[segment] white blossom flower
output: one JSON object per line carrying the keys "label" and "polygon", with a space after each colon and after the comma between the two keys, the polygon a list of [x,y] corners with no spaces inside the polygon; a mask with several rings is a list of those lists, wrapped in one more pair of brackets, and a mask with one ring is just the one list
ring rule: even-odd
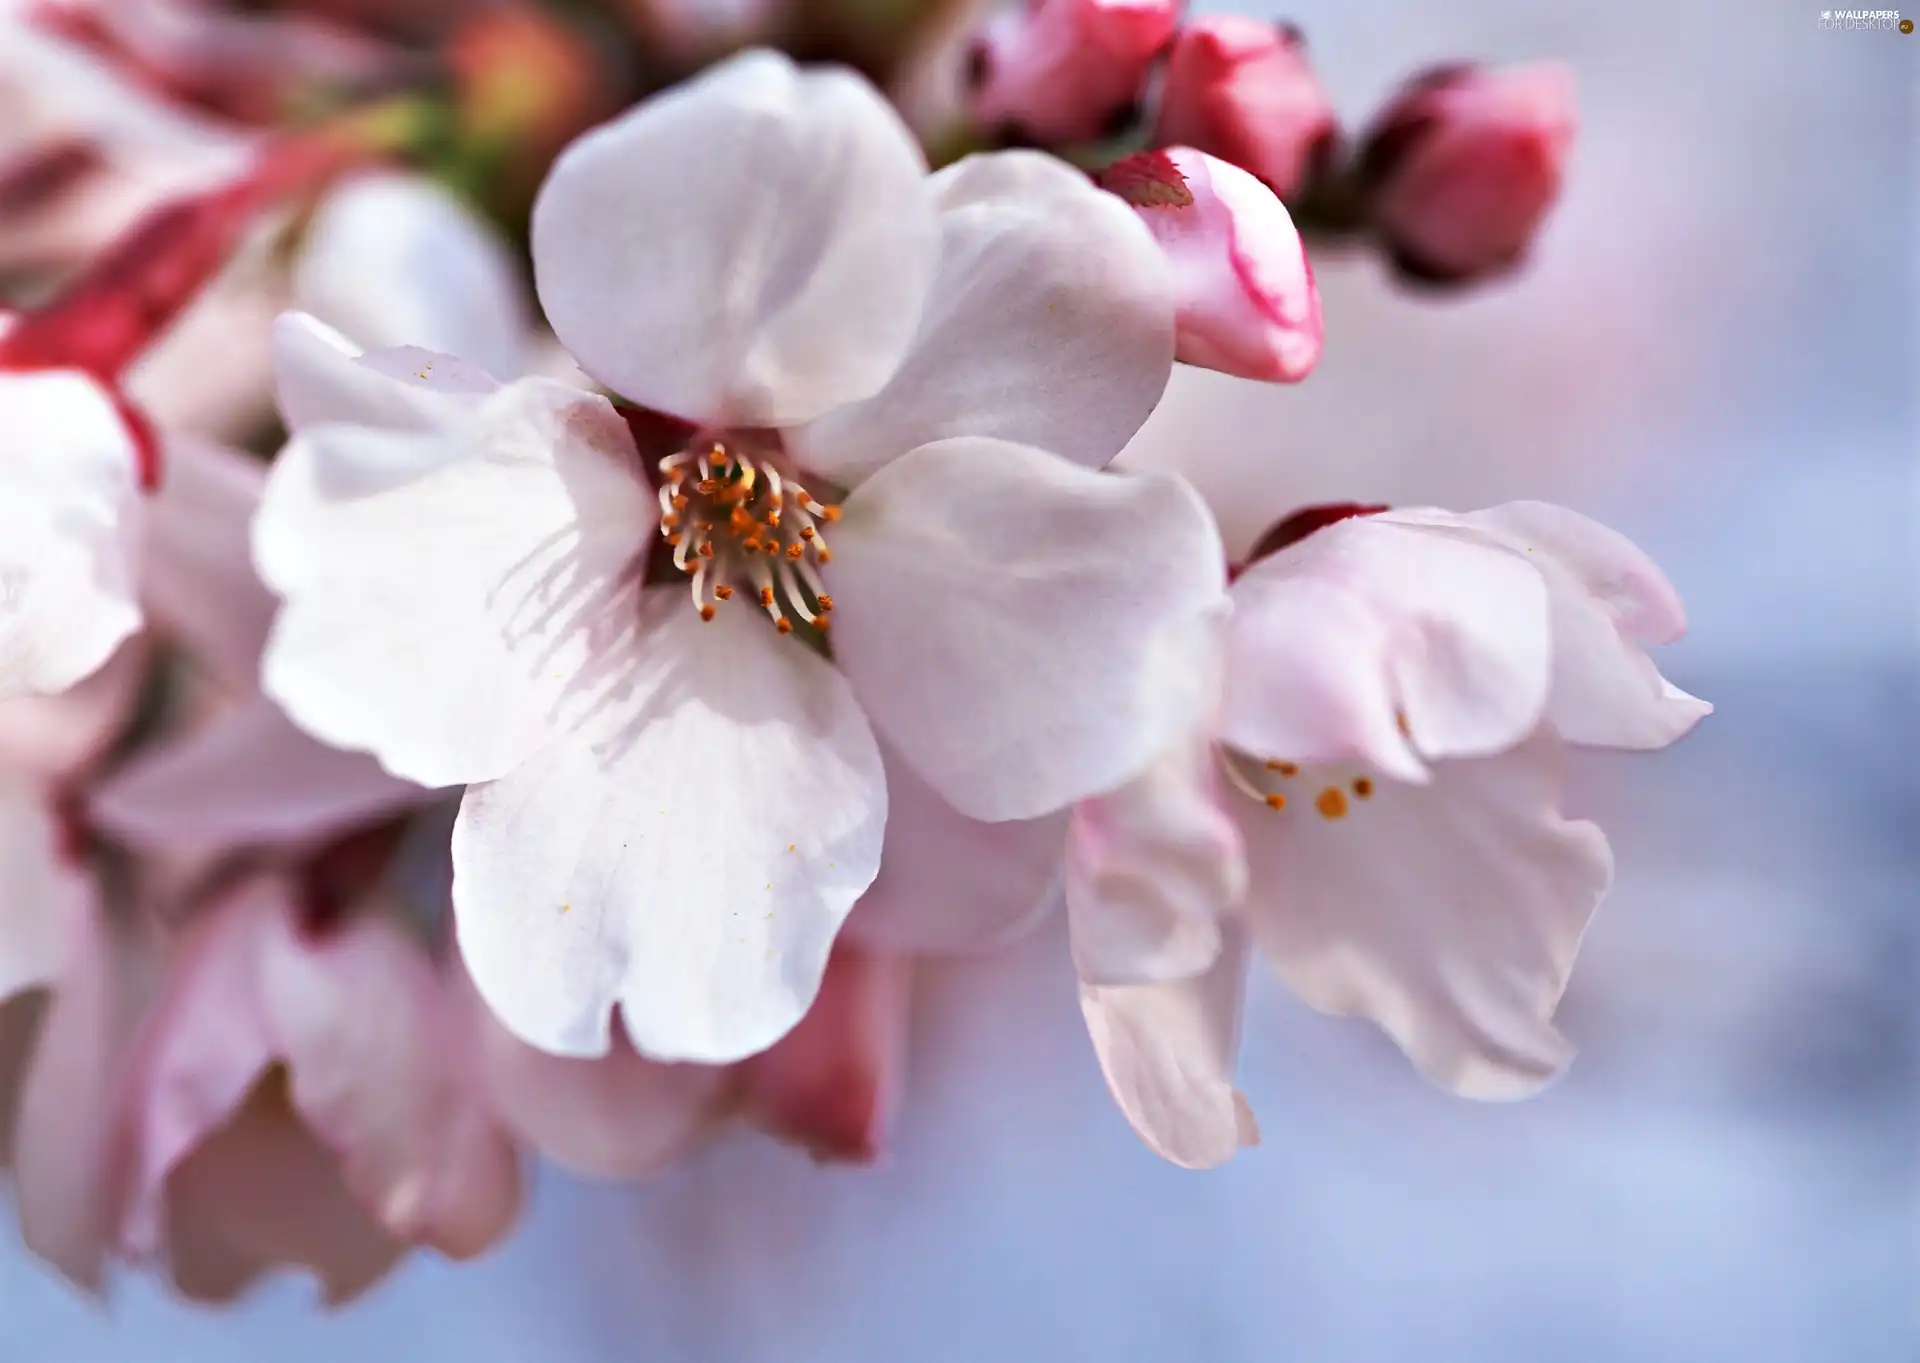
{"label": "white blossom flower", "polygon": [[364,354],[307,318],[279,328],[282,406],[296,437],[275,469],[254,538],[261,573],[284,601],[265,664],[265,687],[304,728],[425,785],[469,785],[454,841],[460,945],[480,992],[514,1034],[556,1054],[605,1054],[614,1004],[643,1055],[722,1064],[767,1048],[807,1010],[842,921],[876,875],[889,802],[879,738],[960,816],[990,822],[1038,818],[1131,778],[1162,748],[1192,684],[1174,641],[1219,588],[1222,555],[1206,510],[1178,479],[1099,473],[1155,404],[1172,364],[1172,297],[1155,244],[1127,208],[1056,163],[1022,154],[975,158],[929,179],[911,137],[873,91],[844,72],[802,73],[781,57],[753,52],[580,139],[558,162],[533,217],[536,282],[550,322],[585,370],[680,433],[646,458],[608,400],[536,377],[501,384],[465,360],[405,348]]}
{"label": "white blossom flower", "polygon": [[[1648,750],[1672,744],[1712,708],[1667,683],[1644,650],[1684,632],[1684,611],[1659,569],[1625,538],[1561,507],[1515,502],[1467,515],[1419,509],[1344,516],[1259,558],[1234,582],[1221,698],[1145,778],[1075,811],[1067,888],[1088,1023],[1115,1095],[1150,1145],[1180,1164],[1213,1165],[1250,1137],[1250,1118],[1231,1084],[1247,936],[1300,998],[1319,1011],[1374,1019],[1429,1078],[1465,1097],[1522,1098],[1560,1071],[1572,1050],[1552,1022],[1588,921],[1611,883],[1612,859],[1602,831],[1557,811],[1566,745]],[[1229,871],[1197,877],[1195,850],[1212,845]],[[1244,894],[1231,866],[1244,855]]]}

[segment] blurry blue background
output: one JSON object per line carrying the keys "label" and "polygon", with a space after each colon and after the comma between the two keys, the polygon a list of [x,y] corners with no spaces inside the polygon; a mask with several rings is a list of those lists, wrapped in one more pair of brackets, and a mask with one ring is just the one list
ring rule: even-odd
{"label": "blurry blue background", "polygon": [[1812,4],[1630,0],[1576,7],[1489,0],[1439,6],[1332,0],[1291,9],[1344,111],[1358,119],[1401,74],[1430,59],[1564,57],[1579,73],[1584,125],[1568,198],[1517,285],[1443,304],[1397,296],[1370,262],[1319,262],[1328,319],[1327,361],[1302,389],[1261,392],[1207,376],[1182,386],[1142,443],[1205,452],[1213,491],[1232,488],[1246,519],[1226,527],[1237,547],[1292,504],[1338,496],[1475,505],[1527,495],[1559,498],[1625,528],[1666,566],[1690,604],[1694,631],[1662,664],[1720,712],[1674,752],[1587,768],[1576,800],[1610,827],[1621,868],[1561,1015],[1583,1053],[1563,1083],[1517,1108],[1466,1105],[1426,1088],[1370,1029],[1318,1018],[1267,987],[1250,1015],[1242,1076],[1266,1142],[1210,1176],[1160,1166],[1111,1109],[1083,1036],[1060,939],[1050,934],[1003,959],[936,971],[923,991],[917,1064],[894,1158],[878,1173],[827,1172],[768,1144],[737,1140],[645,1190],[610,1190],[542,1176],[524,1230],[480,1265],[417,1261],[347,1314],[318,1316],[303,1283],[277,1283],[231,1314],[200,1314],[134,1281],[103,1314],[0,1243],[0,1363],[715,1360],[904,1363],[983,1359],[1458,1361],[1905,1363],[1920,1355],[1920,1033],[1920,799],[1916,799],[1916,392],[1920,390],[1920,35],[1821,32]]}

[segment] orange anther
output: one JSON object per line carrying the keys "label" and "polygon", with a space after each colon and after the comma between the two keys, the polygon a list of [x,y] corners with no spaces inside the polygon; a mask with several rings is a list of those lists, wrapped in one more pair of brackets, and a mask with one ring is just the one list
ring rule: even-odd
{"label": "orange anther", "polygon": [[1368,778],[1363,777],[1353,780],[1352,787],[1354,794],[1361,799],[1370,798],[1374,790],[1373,782]]}
{"label": "orange anther", "polygon": [[699,609],[700,618],[704,621],[710,621],[714,619],[716,614],[716,607],[711,603],[703,603]]}
{"label": "orange anther", "polygon": [[723,601],[730,600],[733,595],[733,589],[730,585],[720,584],[715,586],[714,593],[718,599]]}
{"label": "orange anther", "polygon": [[1265,802],[1268,807],[1276,811],[1285,810],[1287,803],[1287,798],[1283,795],[1275,793],[1265,796]]}
{"label": "orange anther", "polygon": [[1344,793],[1336,787],[1326,787],[1316,798],[1316,808],[1322,817],[1331,820],[1343,819],[1348,812],[1348,804]]}
{"label": "orange anther", "polygon": [[793,627],[791,621],[787,618],[783,616],[776,621],[776,628],[779,633],[784,634],[790,634]]}

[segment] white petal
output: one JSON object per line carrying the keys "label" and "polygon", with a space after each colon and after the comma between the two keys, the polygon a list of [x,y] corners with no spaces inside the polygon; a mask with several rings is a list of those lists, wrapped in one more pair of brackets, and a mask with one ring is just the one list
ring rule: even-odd
{"label": "white petal", "polygon": [[1144,769],[1186,721],[1195,685],[1191,630],[1219,602],[1224,563],[1216,529],[1194,492],[1176,477],[1097,473],[1032,448],[985,439],[955,439],[919,448],[884,468],[851,496],[832,536],[833,562],[826,572],[834,601],[833,649],[875,725],[932,786],[963,813],[991,821],[1036,817],[1120,784]]}
{"label": "white petal", "polygon": [[[1238,828],[1225,806],[1213,729],[1218,691],[1213,688],[1184,730],[1145,773],[1111,793],[1080,802],[1074,809],[1067,841],[1065,893],[1076,970],[1087,984],[1129,984],[1188,978],[1207,969],[1221,949],[1221,924],[1246,890],[1246,860]],[[1206,668],[1208,660],[1196,649],[1195,667]]]}
{"label": "white petal", "polygon": [[428,792],[388,774],[369,756],[327,747],[294,726],[270,700],[259,697],[173,742],[145,749],[101,784],[90,803],[94,820],[104,829],[144,850],[301,842],[335,833],[420,803]]}
{"label": "white petal", "polygon": [[532,248],[538,292],[551,325],[589,374],[642,405],[711,424],[788,426],[878,391],[898,363],[914,331],[934,268],[938,232],[923,192],[924,160],[905,126],[872,88],[844,70],[801,71],[783,56],[758,50],[732,59],[577,140],[554,166],[533,210]]}
{"label": "white petal", "polygon": [[963,815],[937,793],[884,741],[879,746],[885,764],[888,804],[884,849],[879,874],[848,920],[847,935],[873,950],[913,954],[987,951],[1000,947],[1032,927],[1050,907],[1059,878],[1067,815],[1059,813],[1032,820],[985,823]]}
{"label": "white petal", "polygon": [[1234,745],[1257,756],[1309,763],[1362,758],[1406,780],[1421,779],[1420,759],[1491,753],[1514,746],[1536,727],[1547,701],[1551,663],[1547,592],[1538,572],[1500,549],[1369,516],[1340,521],[1253,565],[1236,581],[1222,733]]}
{"label": "white petal", "polygon": [[497,380],[459,358],[410,347],[369,352],[311,315],[291,311],[275,320],[273,335],[277,399],[288,428],[296,434],[315,425],[342,423],[423,432],[441,430],[466,418],[486,395],[499,387]]}
{"label": "white petal", "polygon": [[211,668],[228,687],[250,690],[257,682],[259,662],[277,602],[252,569],[249,551],[250,526],[266,480],[266,466],[246,453],[189,437],[175,437],[166,442],[163,484],[148,514],[142,591],[158,624],[192,648],[196,661]]}
{"label": "white petal", "polygon": [[1622,535],[1571,511],[1546,503],[1521,501],[1461,516],[1462,523],[1495,535],[1534,561],[1545,577],[1553,606],[1554,678],[1548,714],[1561,736],[1574,743],[1633,749],[1658,749],[1679,739],[1713,708],[1666,682],[1643,646],[1676,641],[1685,630],[1685,613],[1677,594],[1652,560]]}
{"label": "white petal", "polygon": [[[604,399],[545,380],[522,380],[492,397],[469,425],[443,438],[454,453],[421,461],[408,448],[428,438],[322,425],[297,438],[274,467],[254,536],[255,563],[285,601],[264,662],[263,686],[301,726],[332,746],[373,752],[393,774],[433,787],[498,777],[544,742],[558,706],[587,683],[579,675],[604,637],[630,629],[638,570],[657,524],[658,504],[637,470],[627,429]],[[368,486],[356,473],[389,458],[393,464],[432,470],[391,485]]]}
{"label": "white petal", "polygon": [[1214,963],[1204,974],[1184,980],[1128,985],[1080,985],[1080,1001],[1092,1043],[1114,1098],[1144,1142],[1165,1159],[1187,1168],[1210,1168],[1228,1160],[1241,1148],[1259,1143],[1259,1131],[1250,1107],[1234,1085],[1248,953],[1243,935],[1229,932]]}
{"label": "white petal", "polygon": [[919,445],[953,436],[986,436],[1032,445],[1095,468],[1110,462],[1152,411],[1168,382],[1174,353],[1172,284],[1153,239],[1126,206],[1056,159],[1027,151],[973,156],[939,173],[930,184],[943,234],[939,270],[917,332],[904,362],[880,394],[836,410],[794,436],[800,462],[847,485]]}
{"label": "white petal", "polygon": [[0,697],[60,692],[96,670],[141,623],[133,582],[134,536],[137,513],[137,456],[130,435],[105,392],[90,379],[71,371],[0,375]]}
{"label": "white petal", "polygon": [[[1557,813],[1560,779],[1559,742],[1545,729],[1520,747],[1497,757],[1437,763],[1428,786],[1410,786],[1364,771],[1307,768],[1286,783],[1300,793],[1280,812],[1246,800],[1238,810],[1253,872],[1247,912],[1258,939],[1279,972],[1306,1003],[1327,1013],[1371,1017],[1434,1082],[1472,1098],[1505,1099],[1528,1095],[1565,1065],[1571,1049],[1551,1023],[1589,918],[1610,884],[1612,860],[1603,834],[1591,823],[1566,821]],[[1354,792],[1353,780],[1373,781],[1366,799]]]}
{"label": "white petal", "polygon": [[608,1013],[617,1000],[634,1044],[651,1059],[727,1063],[766,1048],[794,1025],[815,996],[834,936],[878,870],[886,812],[884,773],[874,740],[842,677],[797,640],[776,634],[764,616],[736,602],[703,623],[680,590],[648,592],[650,627],[611,671],[612,694],[592,727],[567,736],[502,779],[469,789],[454,833],[455,909],[462,951],[478,990],[506,1026],[523,1039],[555,1054],[598,1055],[609,1049]]}
{"label": "white petal", "polygon": [[30,988],[53,983],[62,969],[70,919],[80,911],[91,892],[91,880],[60,857],[59,834],[53,815],[51,790],[9,773],[0,783],[0,1003]]}
{"label": "white petal", "polygon": [[447,190],[421,175],[378,174],[356,177],[326,197],[310,225],[294,273],[294,292],[299,304],[367,349],[412,346],[459,356],[494,375],[515,379],[524,371],[527,310],[513,256],[495,231]]}

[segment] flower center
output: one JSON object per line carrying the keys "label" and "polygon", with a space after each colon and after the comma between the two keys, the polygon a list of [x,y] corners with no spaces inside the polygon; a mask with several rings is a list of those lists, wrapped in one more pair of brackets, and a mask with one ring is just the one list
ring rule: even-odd
{"label": "flower center", "polygon": [[777,449],[750,450],[751,440],[704,439],[660,461],[660,532],[672,550],[674,567],[689,575],[692,601],[703,620],[713,620],[720,604],[730,601],[737,590],[749,593],[782,633],[792,633],[794,618],[820,632],[828,629],[833,602],[816,569],[832,560],[822,526],[839,520],[840,507],[820,502],[797,480]]}
{"label": "flower center", "polygon": [[1346,773],[1330,768],[1306,768],[1285,759],[1258,760],[1227,749],[1222,756],[1222,768],[1229,784],[1240,793],[1263,804],[1278,814],[1309,806],[1321,818],[1331,822],[1345,819],[1358,805],[1373,798],[1377,787],[1375,778],[1363,772]]}

